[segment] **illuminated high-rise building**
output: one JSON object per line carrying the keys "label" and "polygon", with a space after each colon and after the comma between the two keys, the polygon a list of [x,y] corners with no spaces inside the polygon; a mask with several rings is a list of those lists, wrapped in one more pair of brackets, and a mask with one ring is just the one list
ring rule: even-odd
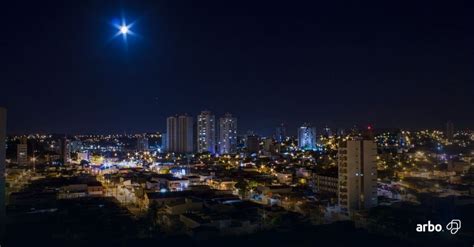
{"label": "illuminated high-rise building", "polygon": [[167,118],[167,152],[184,153],[193,153],[193,118],[189,116],[185,115],[181,115],[179,116],[173,116]]}
{"label": "illuminated high-rise building", "polygon": [[356,211],[369,209],[377,205],[377,169],[376,165],[377,147],[375,142],[371,139],[366,139],[354,140],[350,140],[340,143],[338,154],[338,160],[339,204],[342,214],[350,216]]}
{"label": "illuminated high-rise building", "polygon": [[225,116],[220,118],[219,125],[219,153],[221,154],[232,153],[236,152],[237,142],[237,118],[233,117],[231,114],[227,113],[224,115]]}
{"label": "illuminated high-rise building", "polygon": [[316,149],[316,128],[311,126],[311,125],[305,123],[305,124],[298,129],[298,145],[300,149],[305,150],[312,150]]}
{"label": "illuminated high-rise building", "polygon": [[275,152],[274,143],[273,139],[269,138],[267,138],[263,140],[263,150],[267,153],[271,153]]}
{"label": "illuminated high-rise building", "polygon": [[148,138],[144,135],[137,137],[137,151],[144,152],[149,151],[149,142]]}
{"label": "illuminated high-rise building", "polygon": [[209,152],[214,155],[216,146],[215,143],[216,138],[215,129],[215,116],[209,111],[202,111],[197,117],[197,152],[201,153],[202,152]]}
{"label": "illuminated high-rise building", "polygon": [[6,149],[6,122],[7,114],[6,109],[0,107],[0,241],[3,241],[5,238],[5,231],[6,217],[5,208],[6,204],[5,197],[5,169],[6,155],[5,157]]}
{"label": "illuminated high-rise building", "polygon": [[26,166],[28,163],[28,157],[27,153],[28,149],[27,142],[27,138],[25,137],[21,138],[19,145],[18,143],[17,146],[17,164],[21,166]]}
{"label": "illuminated high-rise building", "polygon": [[70,142],[67,138],[67,136],[64,137],[64,138],[60,140],[61,156],[61,160],[63,164],[64,165],[70,162],[71,157]]}
{"label": "illuminated high-rise building", "polygon": [[286,125],[283,123],[281,123],[276,129],[275,136],[275,140],[278,142],[283,142],[286,138],[287,134],[286,133]]}
{"label": "illuminated high-rise building", "polygon": [[161,152],[167,152],[168,148],[167,149],[168,145],[168,135],[167,133],[163,133],[161,136]]}

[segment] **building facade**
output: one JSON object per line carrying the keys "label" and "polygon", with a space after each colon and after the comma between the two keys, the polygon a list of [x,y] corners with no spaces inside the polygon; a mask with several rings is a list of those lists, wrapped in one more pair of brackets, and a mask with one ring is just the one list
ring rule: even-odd
{"label": "building facade", "polygon": [[377,148],[376,143],[372,140],[351,140],[341,143],[338,152],[338,160],[339,204],[341,213],[350,217],[355,211],[368,209],[377,205],[377,169],[376,164]]}
{"label": "building facade", "polygon": [[25,138],[21,138],[20,142],[21,143],[17,144],[17,164],[21,166],[26,166],[28,163],[28,157],[27,153],[28,149],[26,136]]}
{"label": "building facade", "polygon": [[64,165],[70,162],[71,156],[70,143],[69,138],[68,140],[66,136],[64,138],[60,140],[61,154],[61,159]]}
{"label": "building facade", "polygon": [[318,174],[314,174],[313,177],[314,190],[317,192],[330,193],[337,194],[338,192],[338,178],[337,174],[333,175]]}
{"label": "building facade", "polygon": [[215,116],[210,113],[212,112],[206,111],[202,111],[197,118],[197,152],[201,153],[202,152],[209,152],[214,155],[216,148],[216,139],[215,128],[216,130],[215,121]]}
{"label": "building facade", "polygon": [[268,155],[276,152],[275,147],[275,145],[273,139],[269,138],[267,138],[263,140],[263,150],[265,151],[266,155]]}
{"label": "building facade", "polygon": [[236,152],[237,142],[237,119],[230,114],[228,113],[224,115],[226,116],[220,118],[219,125],[219,153],[221,154],[232,153]]}
{"label": "building facade", "polygon": [[163,133],[161,136],[161,145],[160,152],[167,152],[168,143],[167,139],[168,141],[168,135],[167,133]]}
{"label": "building facade", "polygon": [[166,151],[169,152],[176,152],[178,149],[178,120],[177,116],[172,116],[167,118],[167,123],[166,142]]}
{"label": "building facade", "polygon": [[149,151],[149,142],[148,138],[144,135],[143,136],[139,136],[137,139],[137,151],[144,152]]}
{"label": "building facade", "polygon": [[260,149],[260,140],[259,136],[255,135],[248,135],[246,138],[246,144],[247,152],[251,154],[254,153],[258,153]]}
{"label": "building facade", "polygon": [[167,117],[167,152],[184,153],[191,153],[194,151],[193,138],[193,118],[189,116],[185,115],[178,116]]}
{"label": "building facade", "polygon": [[194,152],[193,131],[193,118],[189,116],[185,115],[183,115],[178,117],[178,152],[181,153],[190,153]]}
{"label": "building facade", "polygon": [[311,125],[305,123],[305,124],[298,129],[298,145],[300,149],[305,150],[312,150],[316,149],[316,128],[311,126]]}
{"label": "building facade", "polygon": [[281,123],[276,129],[275,135],[275,139],[277,142],[281,142],[285,141],[287,136],[286,131],[286,125],[283,123]]}

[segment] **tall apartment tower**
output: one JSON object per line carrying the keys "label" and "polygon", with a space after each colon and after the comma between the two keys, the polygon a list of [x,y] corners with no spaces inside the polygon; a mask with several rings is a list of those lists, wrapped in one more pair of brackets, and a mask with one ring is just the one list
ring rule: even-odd
{"label": "tall apartment tower", "polygon": [[286,137],[286,125],[283,123],[281,123],[276,129],[275,135],[275,139],[277,142],[281,142],[285,141]]}
{"label": "tall apartment tower", "polygon": [[216,138],[215,129],[215,116],[209,111],[202,111],[200,115],[198,115],[197,120],[197,152],[201,153],[202,152],[209,152],[214,155],[216,146],[215,143]]}
{"label": "tall apartment tower", "polygon": [[167,152],[186,153],[193,153],[193,121],[192,117],[185,115],[179,116],[167,117]]}
{"label": "tall apartment tower", "polygon": [[168,148],[168,135],[167,133],[163,133],[161,136],[161,152],[167,152]]}
{"label": "tall apartment tower", "polygon": [[220,118],[219,123],[219,153],[221,154],[232,153],[236,152],[237,144],[237,118],[233,117],[230,113],[226,113],[223,117]]}
{"label": "tall apartment tower", "polygon": [[312,126],[306,123],[298,129],[298,145],[300,149],[305,150],[312,150],[316,148],[316,128]]}
{"label": "tall apartment tower", "polygon": [[189,116],[185,115],[183,115],[178,117],[178,152],[181,153],[191,153],[194,151],[193,142],[193,118]]}
{"label": "tall apartment tower", "polygon": [[137,138],[137,146],[136,150],[140,152],[150,151],[149,150],[149,141],[145,134]]}
{"label": "tall apartment tower", "polygon": [[21,166],[25,166],[28,165],[28,157],[27,153],[28,149],[27,143],[27,139],[26,137],[22,137],[19,144],[17,144],[17,164]]}
{"label": "tall apartment tower", "polygon": [[61,159],[63,163],[63,165],[65,165],[69,163],[71,159],[70,141],[67,138],[67,136],[63,136],[65,137],[60,140],[61,155]]}
{"label": "tall apartment tower", "polygon": [[454,125],[452,121],[448,121],[446,124],[446,138],[450,141],[452,141],[454,136]]}
{"label": "tall apartment tower", "polygon": [[347,216],[352,216],[355,211],[368,209],[377,205],[377,168],[376,164],[377,148],[376,143],[372,140],[362,139],[360,140],[352,140],[341,142],[338,152],[338,164],[339,202],[341,213]]}
{"label": "tall apartment tower", "polygon": [[166,142],[166,151],[169,152],[177,152],[178,148],[178,120],[177,116],[172,116],[167,118],[167,123]]}
{"label": "tall apartment tower", "polygon": [[5,226],[6,218],[5,207],[6,203],[5,198],[5,171],[6,163],[5,165],[6,159],[5,153],[6,145],[6,122],[7,114],[6,109],[0,107],[0,243],[5,239]]}

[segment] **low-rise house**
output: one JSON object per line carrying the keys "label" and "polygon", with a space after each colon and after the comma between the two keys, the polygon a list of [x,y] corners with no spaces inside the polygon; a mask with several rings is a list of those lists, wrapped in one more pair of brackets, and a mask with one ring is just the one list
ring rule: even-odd
{"label": "low-rise house", "polygon": [[199,199],[194,197],[186,197],[181,200],[177,200],[169,202],[170,203],[165,203],[164,207],[164,211],[166,214],[173,215],[178,215],[183,214],[187,212],[197,211],[202,210],[203,206],[203,202]]}
{"label": "low-rise house", "polygon": [[189,185],[189,180],[184,178],[174,178],[176,177],[169,179],[166,180],[167,188],[171,191],[182,191],[187,190],[187,189]]}
{"label": "low-rise house", "polygon": [[208,185],[215,189],[220,190],[234,190],[235,188],[235,184],[237,184],[237,182],[229,179],[211,179],[213,180],[208,180]]}
{"label": "low-rise house", "polygon": [[103,196],[104,192],[104,190],[101,183],[96,181],[97,182],[91,182],[87,183],[87,192],[89,196]]}
{"label": "low-rise house", "polygon": [[176,201],[181,199],[186,196],[190,195],[189,191],[184,191],[180,192],[148,192],[144,194],[143,201],[143,205],[147,207],[148,207],[153,203],[155,203],[160,206],[170,202]]}
{"label": "low-rise house", "polygon": [[151,180],[156,182],[158,183],[160,188],[165,188],[170,191],[182,191],[187,190],[187,189],[189,185],[189,180],[186,178],[177,178],[170,174],[165,174],[163,175],[157,176],[152,178]]}
{"label": "low-rise house", "polygon": [[289,185],[293,183],[293,175],[292,173],[280,172],[275,174],[278,181],[280,183]]}
{"label": "low-rise house", "polygon": [[189,184],[190,186],[201,185],[203,184],[203,181],[202,181],[200,176],[192,175],[185,177],[189,182]]}
{"label": "low-rise house", "polygon": [[448,164],[447,169],[448,167],[448,171],[457,173],[458,174],[464,174],[468,172],[471,167],[471,164],[467,162],[461,161],[450,161]]}
{"label": "low-rise house", "polygon": [[87,184],[71,184],[73,185],[69,185],[61,187],[57,196],[59,200],[60,199],[68,199],[79,198],[88,196],[88,188]]}

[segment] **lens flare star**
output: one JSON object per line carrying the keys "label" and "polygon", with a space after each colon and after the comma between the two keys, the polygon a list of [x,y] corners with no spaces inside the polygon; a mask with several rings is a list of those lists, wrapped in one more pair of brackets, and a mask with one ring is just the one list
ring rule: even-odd
{"label": "lens flare star", "polygon": [[120,32],[125,35],[127,34],[129,30],[127,26],[123,25],[125,26],[121,26],[120,28]]}
{"label": "lens flare star", "polygon": [[115,38],[119,36],[122,36],[123,40],[125,43],[125,44],[129,43],[127,41],[128,36],[136,36],[136,35],[132,30],[133,25],[134,27],[135,22],[131,22],[129,25],[123,17],[120,22],[119,24],[117,20],[117,22],[111,24],[118,30],[112,38]]}

